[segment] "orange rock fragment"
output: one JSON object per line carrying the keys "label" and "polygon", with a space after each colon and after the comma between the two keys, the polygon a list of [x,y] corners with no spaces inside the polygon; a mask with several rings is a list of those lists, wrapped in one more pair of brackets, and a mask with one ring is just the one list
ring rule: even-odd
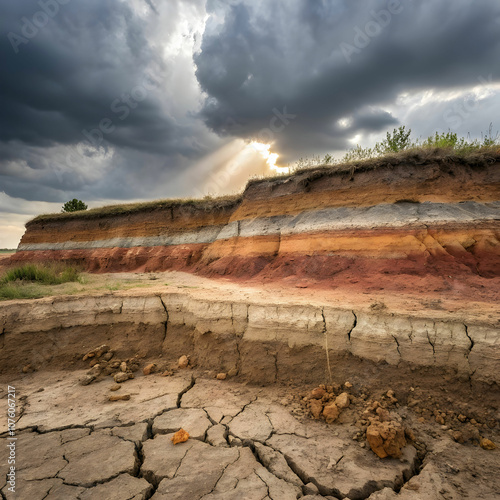
{"label": "orange rock fragment", "polygon": [[324,407],[323,413],[326,423],[333,423],[339,416],[340,412],[338,407],[335,402],[330,404]]}
{"label": "orange rock fragment", "polygon": [[156,370],[156,364],[152,363],[150,363],[143,368],[143,372],[145,376],[150,375],[150,374],[155,372]]}
{"label": "orange rock fragment", "polygon": [[189,433],[183,429],[181,429],[175,433],[171,439],[174,445],[185,442],[189,439]]}

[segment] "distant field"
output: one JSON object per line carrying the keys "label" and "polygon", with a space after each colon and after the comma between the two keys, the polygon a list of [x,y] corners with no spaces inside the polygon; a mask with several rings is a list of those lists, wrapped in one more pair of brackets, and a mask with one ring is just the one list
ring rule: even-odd
{"label": "distant field", "polygon": [[15,249],[0,249],[0,254],[9,253],[13,253],[17,250]]}

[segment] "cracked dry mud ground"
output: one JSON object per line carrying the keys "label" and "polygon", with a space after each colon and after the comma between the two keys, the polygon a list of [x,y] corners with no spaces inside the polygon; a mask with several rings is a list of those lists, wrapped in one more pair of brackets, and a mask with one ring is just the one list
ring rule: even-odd
{"label": "cracked dry mud ground", "polygon": [[[108,402],[110,379],[87,386],[77,385],[82,372],[39,372],[8,380],[2,377],[0,383],[14,385],[19,397],[17,431],[17,488],[14,496],[6,488],[6,452],[0,455],[0,487],[2,499],[59,500],[79,499],[132,500],[146,499],[163,500],[223,500],[240,499],[271,500],[341,498],[382,500],[453,499],[495,499],[500,491],[498,450],[486,451],[478,447],[458,445],[438,425],[420,422],[410,408],[401,406],[398,410],[415,432],[419,442],[425,445],[426,453],[418,455],[413,445],[406,446],[400,459],[380,459],[367,447],[352,438],[357,429],[350,420],[328,425],[301,415],[300,405],[290,398],[290,388],[282,386],[260,388],[244,385],[233,380],[218,381],[187,369],[171,377],[141,376],[127,382],[123,390],[132,396],[129,401]],[[181,427],[191,433],[189,441],[174,446],[169,438]],[[7,421],[0,422],[0,438],[5,437]]]}

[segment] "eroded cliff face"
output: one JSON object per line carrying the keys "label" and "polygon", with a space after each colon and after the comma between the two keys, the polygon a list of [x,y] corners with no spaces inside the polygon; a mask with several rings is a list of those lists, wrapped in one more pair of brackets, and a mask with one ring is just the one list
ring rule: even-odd
{"label": "eroded cliff face", "polygon": [[[98,344],[110,344],[119,357],[162,358],[173,362],[187,353],[198,366],[225,372],[235,370],[248,381],[261,384],[291,381],[321,384],[328,376],[328,365],[335,374],[368,383],[377,367],[377,376],[391,380],[394,387],[401,383],[407,385],[413,376],[410,369],[428,369],[427,375],[435,384],[435,378],[473,383],[500,384],[500,376],[497,368],[500,355],[497,326],[491,318],[463,318],[463,313],[450,320],[450,314],[431,314],[421,311],[412,315],[372,310],[360,306],[353,309],[285,297],[273,299],[259,295],[245,296],[245,290],[238,296],[229,290],[218,290],[215,297],[213,291],[195,289],[165,289],[157,295],[146,290],[118,292],[112,295],[49,298],[32,301],[29,308],[22,302],[0,303],[0,349],[2,356],[0,373],[14,372],[26,364],[38,369],[76,369],[84,367],[83,354]],[[418,376],[421,383],[426,377],[426,372],[419,371]]]}
{"label": "eroded cliff face", "polygon": [[257,281],[280,280],[292,284],[301,280],[321,286],[341,286],[361,280],[364,286],[379,286],[393,290],[422,286],[419,278],[451,277],[465,280],[475,287],[480,287],[483,279],[497,279],[500,275],[500,163],[495,159],[487,158],[475,164],[448,164],[446,158],[421,164],[382,165],[377,168],[352,170],[318,169],[276,179],[253,182],[248,186],[239,202],[209,210],[202,205],[183,205],[115,216],[48,218],[29,223],[13,261],[38,260],[65,260],[75,262],[92,272],[182,270],[214,277],[218,276]]}

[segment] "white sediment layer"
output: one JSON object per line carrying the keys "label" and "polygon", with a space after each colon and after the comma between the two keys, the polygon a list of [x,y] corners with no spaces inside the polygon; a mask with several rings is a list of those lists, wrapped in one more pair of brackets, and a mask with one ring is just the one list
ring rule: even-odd
{"label": "white sediment layer", "polygon": [[452,204],[427,202],[421,203],[404,202],[395,204],[382,204],[369,207],[342,207],[302,212],[298,215],[275,216],[266,218],[247,219],[232,222],[225,226],[207,226],[195,231],[188,231],[171,235],[131,237],[121,237],[89,241],[69,241],[53,243],[32,243],[19,245],[18,251],[95,249],[100,248],[122,248],[164,246],[203,243],[210,243],[239,236],[246,237],[273,235],[284,235],[354,229],[395,228],[425,226],[429,224],[464,224],[500,220],[500,202],[480,203],[471,201]]}

